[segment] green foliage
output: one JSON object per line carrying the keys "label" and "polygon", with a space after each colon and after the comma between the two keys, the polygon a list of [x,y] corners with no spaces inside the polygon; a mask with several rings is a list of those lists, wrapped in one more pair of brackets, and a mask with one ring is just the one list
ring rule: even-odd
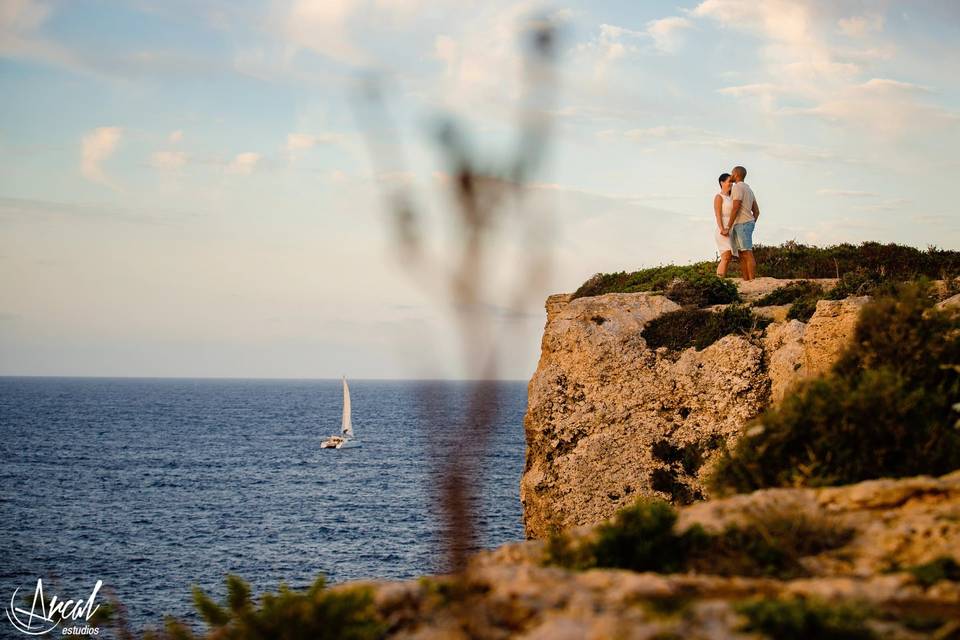
{"label": "green foliage", "polygon": [[740,300],[738,289],[733,282],[719,277],[713,274],[693,273],[687,276],[674,280],[668,287],[665,294],[667,298],[683,306],[705,307],[710,305],[734,303]]}
{"label": "green foliage", "polygon": [[796,319],[807,322],[815,311],[817,301],[827,295],[824,290],[818,283],[807,280],[800,280],[782,286],[753,303],[754,307],[791,304],[787,314],[787,319]]}
{"label": "green foliage", "polygon": [[770,306],[790,304],[802,298],[814,296],[822,296],[824,292],[823,288],[817,283],[809,280],[800,280],[789,283],[778,288],[754,302],[753,306]]}
{"label": "green foliage", "polygon": [[572,297],[576,298],[600,295],[608,293],[630,293],[648,291],[665,291],[674,280],[690,278],[699,275],[709,275],[714,274],[715,268],[711,262],[703,262],[688,266],[669,265],[645,269],[634,272],[621,272],[609,274],[596,274],[575,291]]}
{"label": "green foliage", "polygon": [[790,579],[810,575],[801,562],[802,558],[844,546],[853,538],[854,531],[825,516],[786,504],[749,513],[743,526],[728,526],[722,533],[712,536],[707,552],[693,559],[691,566],[699,572],[723,575],[766,576]]}
{"label": "green foliage", "polygon": [[733,305],[715,312],[699,309],[683,309],[663,314],[649,322],[644,329],[642,334],[649,347],[653,349],[664,346],[673,351],[680,351],[691,346],[701,350],[728,334],[736,333],[747,334],[755,330],[761,329],[770,323],[769,319],[758,316],[745,306]]}
{"label": "green foliage", "polygon": [[681,570],[690,551],[705,539],[701,529],[692,529],[679,535],[672,531],[678,515],[671,506],[660,500],[642,500],[635,505],[622,510],[612,520],[599,526],[596,532],[597,537],[593,545],[593,553],[596,567],[622,568],[637,571],[649,571],[672,572]]}
{"label": "green foliage", "polygon": [[923,250],[903,245],[866,242],[859,245],[841,244],[820,248],[792,242],[788,242],[778,246],[754,246],[754,256],[757,262],[758,275],[779,278],[840,278],[846,273],[859,271],[872,273],[887,279],[906,281],[923,276],[934,279],[943,278],[945,274],[960,274],[960,252],[937,249],[933,247]]}
{"label": "green foliage", "polygon": [[940,581],[945,580],[960,582],[960,564],[953,558],[949,556],[941,556],[929,562],[906,569],[912,574],[919,584],[928,587]]}
{"label": "green foliage", "polygon": [[818,296],[807,296],[797,300],[791,304],[786,316],[788,320],[795,319],[806,323],[815,314],[817,302],[821,298]]}
{"label": "green foliage", "polygon": [[865,624],[871,613],[867,607],[853,603],[831,604],[824,602],[799,598],[782,600],[771,598],[762,598],[739,603],[735,609],[747,618],[747,623],[742,627],[742,631],[762,633],[776,640],[807,640],[815,638],[819,640],[871,640],[877,637]]}
{"label": "green foliage", "polygon": [[776,407],[749,424],[733,450],[721,455],[710,482],[717,492],[744,491],[776,486],[819,486],[851,483],[873,478],[946,473],[960,466],[960,437],[955,406],[960,395],[960,316],[952,311],[935,309],[922,286],[899,285],[895,296],[873,300],[862,310],[851,346],[845,351],[827,376],[802,383]]}
{"label": "green foliage", "polygon": [[[960,273],[960,252],[930,248],[923,250],[901,245],[866,242],[859,245],[843,244],[824,247],[813,247],[791,241],[778,246],[755,245],[754,254],[757,264],[757,275],[785,279],[810,278],[843,278],[844,274],[855,272],[871,275],[884,280],[910,281],[920,277],[949,280]],[[715,273],[715,262],[705,261],[688,266],[664,266],[632,272],[595,275],[575,292],[574,298],[617,292],[665,291],[676,278],[684,279],[696,274],[710,275]],[[739,275],[738,262],[732,262],[728,273],[732,276]]]}
{"label": "green foliage", "polygon": [[[278,594],[268,593],[261,596],[259,608],[251,601],[249,585],[236,576],[227,576],[227,603],[223,605],[217,603],[196,586],[193,591],[194,603],[201,616],[213,630],[205,637],[218,640],[308,640],[371,640],[382,637],[385,631],[384,623],[374,607],[371,590],[361,587],[331,591],[325,589],[325,582],[322,576],[306,591],[294,591],[281,584]],[[149,637],[166,640],[192,640],[196,638],[186,625],[176,619],[167,619],[163,632],[153,632]]]}
{"label": "green foliage", "polygon": [[641,499],[638,503],[619,512],[612,520],[598,527],[592,538],[582,538],[575,541],[565,534],[554,533],[547,542],[544,562],[578,571],[598,567],[629,569],[637,571],[678,572],[690,570],[717,575],[773,576],[785,579],[808,575],[800,559],[842,546],[850,541],[853,531],[822,516],[805,512],[788,505],[750,513],[743,525],[727,527],[722,533],[710,534],[697,524],[678,534],[674,529],[677,517],[674,508],[660,500]]}
{"label": "green foliage", "polygon": [[553,534],[547,546],[545,563],[577,570],[582,570],[596,567],[629,569],[639,571],[675,572],[685,568],[688,555],[707,539],[701,527],[693,527],[681,534],[674,533],[674,527],[677,517],[676,511],[664,501],[653,499],[641,499],[637,503],[618,512],[613,519],[597,527],[594,539],[574,542],[565,534]]}

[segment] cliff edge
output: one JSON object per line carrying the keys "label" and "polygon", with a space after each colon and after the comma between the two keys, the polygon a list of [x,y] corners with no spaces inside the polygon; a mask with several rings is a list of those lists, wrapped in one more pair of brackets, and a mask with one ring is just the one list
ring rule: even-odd
{"label": "cliff edge", "polygon": [[[727,335],[700,351],[692,347],[678,353],[649,347],[642,334],[647,322],[681,307],[664,296],[652,293],[614,293],[574,299],[567,294],[550,296],[546,303],[547,317],[538,367],[528,386],[528,407],[524,422],[527,450],[520,491],[527,537],[540,538],[555,530],[601,522],[642,495],[657,496],[681,505],[708,497],[703,481],[721,447],[733,444],[745,423],[782,398],[797,379],[826,371],[849,340],[866,297],[818,301],[814,315],[807,323],[784,319],[785,308],[759,307],[756,313],[775,319],[762,333]],[[791,281],[761,277],[749,283],[737,283],[742,297],[749,303]]]}

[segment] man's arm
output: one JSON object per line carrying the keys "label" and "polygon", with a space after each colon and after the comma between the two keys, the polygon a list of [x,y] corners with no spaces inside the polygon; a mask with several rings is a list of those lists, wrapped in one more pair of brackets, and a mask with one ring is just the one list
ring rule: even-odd
{"label": "man's arm", "polygon": [[760,210],[757,201],[754,199],[751,210],[754,218],[754,222],[758,220],[760,214]]}
{"label": "man's arm", "polygon": [[738,200],[733,200],[731,212],[730,227],[727,228],[728,231],[735,225],[742,202],[741,200],[737,199]]}

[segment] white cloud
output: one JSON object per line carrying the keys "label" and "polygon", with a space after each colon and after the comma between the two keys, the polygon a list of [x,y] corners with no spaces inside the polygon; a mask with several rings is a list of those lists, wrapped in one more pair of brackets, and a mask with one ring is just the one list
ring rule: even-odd
{"label": "white cloud", "polygon": [[122,129],[118,127],[100,127],[90,132],[83,137],[81,145],[81,174],[89,180],[109,186],[115,186],[112,181],[104,172],[101,164],[112,155],[122,136]]}
{"label": "white cloud", "polygon": [[182,141],[184,135],[182,130],[177,130],[170,133],[168,137],[168,141],[172,143],[178,143]]}
{"label": "white cloud", "polygon": [[159,151],[151,154],[151,166],[158,169],[165,170],[176,170],[182,168],[186,163],[188,159],[186,152],[176,151]]}
{"label": "white cloud", "polygon": [[289,133],[287,137],[286,149],[290,152],[308,149],[321,144],[331,144],[340,141],[342,137],[336,134],[327,133],[323,134]]}
{"label": "white cloud", "polygon": [[653,39],[655,48],[662,53],[673,53],[677,51],[682,43],[682,33],[694,26],[688,19],[674,16],[651,21],[647,25],[646,33]]}
{"label": "white cloud", "polygon": [[250,175],[262,157],[255,152],[245,152],[239,154],[227,165],[226,170],[229,173],[244,175]]}
{"label": "white cloud", "polygon": [[883,30],[884,22],[884,16],[879,14],[869,15],[853,16],[846,18],[841,18],[837,24],[840,31],[846,36],[856,38],[860,38],[872,32]]}
{"label": "white cloud", "polygon": [[[752,84],[724,88],[719,92],[739,99],[758,100],[762,112],[770,116],[815,115],[827,122],[846,127],[866,128],[885,138],[955,126],[958,114],[923,99],[933,93],[929,88],[908,82],[882,78],[864,79],[867,70],[879,61],[891,58],[897,51],[891,40],[883,38],[885,3],[880,3],[874,12],[852,15],[844,10],[856,3],[821,0],[768,0],[758,3],[747,0],[705,0],[690,12],[690,16],[715,20],[724,28],[748,33],[761,39],[760,58],[763,63],[761,72],[765,77]],[[839,33],[847,37],[839,43],[830,37]],[[851,39],[857,40],[851,49]]]}

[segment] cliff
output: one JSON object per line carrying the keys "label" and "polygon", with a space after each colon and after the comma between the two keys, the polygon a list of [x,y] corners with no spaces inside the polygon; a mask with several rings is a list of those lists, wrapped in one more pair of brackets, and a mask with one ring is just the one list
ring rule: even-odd
{"label": "cliff", "polygon": [[[658,496],[680,505],[708,497],[703,480],[719,450],[737,439],[743,425],[785,394],[797,379],[825,371],[848,341],[865,298],[820,301],[810,322],[784,321],[785,307],[758,308],[757,313],[778,319],[758,335],[727,335],[699,352],[692,347],[679,354],[649,347],[641,334],[645,325],[656,317],[680,307],[660,294],[635,293],[603,295],[573,299],[568,295],[552,295],[546,302],[547,318],[538,368],[529,384],[525,425],[527,450],[520,491],[527,537],[545,537],[553,530],[600,522],[641,495]],[[742,298],[753,301],[790,281],[762,278],[739,285]]]}

